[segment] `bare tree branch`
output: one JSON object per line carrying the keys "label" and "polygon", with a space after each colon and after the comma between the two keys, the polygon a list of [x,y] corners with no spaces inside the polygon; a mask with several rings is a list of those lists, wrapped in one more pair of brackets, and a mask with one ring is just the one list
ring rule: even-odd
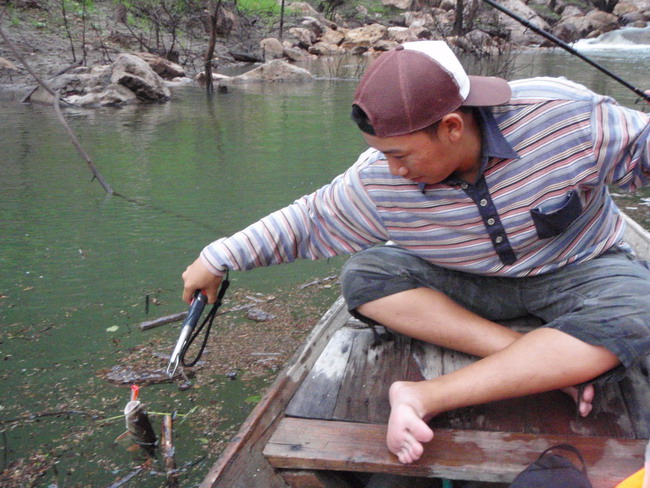
{"label": "bare tree branch", "polygon": [[60,121],[63,125],[71,139],[71,141],[87,164],[94,176],[109,195],[113,195],[114,191],[95,166],[92,160],[79,142],[76,136],[65,120],[60,109],[60,98],[58,90],[54,97],[54,101],[53,103],[54,109]]}
{"label": "bare tree branch", "polygon": [[86,162],[92,173],[109,195],[113,195],[114,191],[95,166],[91,159],[79,142],[76,136],[65,120],[60,108],[60,99],[59,92],[54,92],[31,68],[7,36],[0,24],[0,35],[16,57],[27,70],[32,75],[39,85],[43,87],[46,91],[54,97],[53,103],[54,109],[60,121],[68,133],[71,139],[73,144]]}

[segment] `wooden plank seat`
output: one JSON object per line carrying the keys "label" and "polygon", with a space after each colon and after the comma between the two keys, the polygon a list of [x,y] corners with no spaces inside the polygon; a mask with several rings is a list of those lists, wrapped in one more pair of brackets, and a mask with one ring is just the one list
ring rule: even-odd
{"label": "wooden plank seat", "polygon": [[[509,482],[548,446],[567,441],[584,452],[593,486],[610,488],[643,465],[643,456],[649,432],[647,368],[643,365],[621,384],[610,383],[598,389],[594,411],[586,418],[577,418],[575,403],[566,395],[557,391],[455,410],[436,417],[430,423],[435,433],[434,441],[426,445],[424,457],[413,465],[403,466],[385,448],[385,431],[389,413],[388,388],[396,379],[423,380],[450,372],[477,359],[470,356],[397,335],[392,340],[373,347],[373,333],[351,316],[344,326],[335,332],[292,398],[263,452],[269,463],[276,469],[352,471],[495,482]],[[524,331],[532,325],[530,319],[506,324]]]}

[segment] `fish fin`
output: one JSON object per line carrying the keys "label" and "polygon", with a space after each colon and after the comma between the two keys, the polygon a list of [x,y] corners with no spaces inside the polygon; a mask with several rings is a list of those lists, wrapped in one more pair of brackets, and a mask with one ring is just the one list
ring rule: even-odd
{"label": "fish fin", "polygon": [[116,438],[114,442],[118,442],[125,439],[129,434],[130,434],[128,430],[121,434],[117,437]]}
{"label": "fish fin", "polygon": [[133,444],[127,448],[127,451],[131,452],[135,452],[140,450],[140,446],[136,444]]}

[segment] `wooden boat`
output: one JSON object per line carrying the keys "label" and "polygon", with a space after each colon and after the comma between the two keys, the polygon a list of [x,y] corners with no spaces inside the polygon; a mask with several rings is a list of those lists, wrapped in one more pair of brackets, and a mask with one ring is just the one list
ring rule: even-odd
{"label": "wooden boat", "polygon": [[[389,411],[387,389],[394,380],[431,378],[467,364],[477,358],[400,336],[372,347],[373,336],[370,330],[350,316],[341,297],[322,318],[304,344],[266,393],[204,479],[201,488],[352,487],[373,485],[373,480],[384,478],[377,486],[433,486],[431,478],[508,483],[546,448],[564,442],[577,446],[584,454],[593,488],[611,488],[643,466],[644,451],[650,436],[650,359],[646,359],[619,384],[608,384],[598,391],[596,408],[588,418],[576,418],[574,402],[560,392],[552,392],[455,410],[433,419],[434,440],[426,446],[423,458],[410,465],[402,465],[385,447],[386,424]],[[650,234],[626,216],[628,222],[626,238],[642,258],[650,261]],[[540,324],[529,318],[507,324],[524,330]]]}

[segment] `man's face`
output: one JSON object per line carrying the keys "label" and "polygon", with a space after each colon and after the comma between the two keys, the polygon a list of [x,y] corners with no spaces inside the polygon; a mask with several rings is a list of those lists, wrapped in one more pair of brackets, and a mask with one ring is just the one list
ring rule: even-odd
{"label": "man's face", "polygon": [[443,142],[432,130],[422,130],[410,134],[386,137],[380,137],[364,134],[367,143],[384,154],[392,174],[397,175],[418,183],[435,184],[441,182],[459,169],[461,162],[448,145]]}

